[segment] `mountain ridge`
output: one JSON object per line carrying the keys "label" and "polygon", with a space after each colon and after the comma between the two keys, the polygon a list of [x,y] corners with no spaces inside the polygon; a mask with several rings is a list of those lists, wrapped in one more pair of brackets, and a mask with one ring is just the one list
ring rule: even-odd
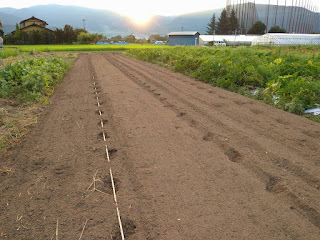
{"label": "mountain ridge", "polygon": [[[185,31],[197,31],[205,35],[207,25],[214,13],[217,21],[223,9],[214,9],[196,12],[193,12],[175,16],[168,16],[154,15],[146,24],[142,25],[137,24],[129,17],[111,10],[107,10],[87,8],[78,6],[68,5],[48,4],[50,5],[38,5],[27,8],[18,9],[12,8],[0,8],[0,18],[4,26],[4,32],[7,34],[15,30],[15,24],[30,17],[34,16],[47,22],[50,29],[62,28],[67,24],[68,24],[75,28],[83,28],[83,19],[86,19],[85,25],[87,32],[103,34],[108,37],[119,35],[125,36],[133,33],[136,37],[147,37],[153,34],[167,35],[169,32],[180,31],[183,29]],[[263,13],[263,9],[267,5],[257,4],[257,8]]]}
{"label": "mountain ridge", "polygon": [[159,33],[161,35],[165,35],[172,31],[179,31],[183,27],[184,31],[191,30],[196,30],[204,33],[208,22],[214,13],[220,15],[222,9],[209,10],[201,12],[189,13],[176,16],[168,16],[154,15],[146,24],[142,25],[137,24],[130,18],[114,11],[108,10],[94,9],[69,5],[64,5],[50,4],[48,5],[39,5],[21,9],[9,8],[0,8],[0,18],[4,25],[4,30],[6,35],[15,29],[15,24],[28,18],[34,16],[47,22],[50,29],[61,28],[68,24],[76,28],[83,28],[83,24],[82,19],[86,19],[86,30],[93,33],[94,32],[100,33],[107,36],[122,35],[122,36],[131,34],[148,36],[151,34]]}

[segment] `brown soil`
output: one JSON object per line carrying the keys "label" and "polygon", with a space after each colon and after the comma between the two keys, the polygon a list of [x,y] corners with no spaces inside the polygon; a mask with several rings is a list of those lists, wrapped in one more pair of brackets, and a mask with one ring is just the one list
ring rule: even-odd
{"label": "brown soil", "polygon": [[[216,88],[169,70],[115,53],[80,54],[52,100],[52,104],[48,107],[22,145],[13,151],[9,158],[2,161],[13,171],[0,174],[0,239],[55,239],[57,231],[59,239],[78,239],[83,231],[82,239],[121,239],[113,197],[109,169],[111,164],[115,182],[120,212],[126,239],[320,239],[320,124],[282,111],[240,95]],[[107,163],[93,82],[97,82],[98,93],[111,161]],[[96,174],[98,180],[95,192],[87,190]]]}

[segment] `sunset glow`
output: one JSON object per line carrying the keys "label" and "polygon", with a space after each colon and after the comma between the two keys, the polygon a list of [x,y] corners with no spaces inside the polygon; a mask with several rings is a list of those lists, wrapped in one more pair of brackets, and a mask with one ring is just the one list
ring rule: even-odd
{"label": "sunset glow", "polygon": [[152,14],[147,13],[149,12],[138,11],[136,12],[132,12],[125,14],[127,16],[131,18],[135,23],[143,25],[144,24],[148,22],[152,16]]}

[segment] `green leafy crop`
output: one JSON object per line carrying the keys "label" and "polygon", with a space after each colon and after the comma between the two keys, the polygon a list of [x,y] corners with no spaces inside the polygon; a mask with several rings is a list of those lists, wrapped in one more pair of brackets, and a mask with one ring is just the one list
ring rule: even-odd
{"label": "green leafy crop", "polygon": [[19,100],[23,103],[33,102],[46,101],[46,98],[52,94],[55,86],[62,80],[62,78],[68,69],[70,64],[66,61],[62,59],[58,58],[38,58],[36,59],[27,59],[5,67],[5,71],[6,81],[4,81],[4,77],[0,78],[0,85],[1,89],[0,93],[2,98],[14,98]]}
{"label": "green leafy crop", "polygon": [[240,47],[234,48],[230,47],[224,48],[188,47],[174,47],[158,49],[132,49],[128,50],[128,55],[167,67],[173,70],[206,82],[212,85],[228,89],[235,92],[244,93],[250,96],[249,91],[256,89],[259,93],[251,97],[268,102],[279,108],[295,113],[300,114],[306,109],[315,107],[315,104],[320,104],[320,54],[318,46],[299,46],[295,48],[289,47],[278,48],[274,47]]}

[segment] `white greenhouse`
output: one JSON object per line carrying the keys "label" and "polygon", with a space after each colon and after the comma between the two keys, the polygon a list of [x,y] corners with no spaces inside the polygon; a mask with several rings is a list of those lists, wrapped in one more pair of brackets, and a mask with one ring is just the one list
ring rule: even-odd
{"label": "white greenhouse", "polygon": [[249,45],[250,46],[254,40],[258,37],[260,37],[257,35],[200,35],[200,45],[206,45],[213,42],[214,41],[224,41],[229,46]]}
{"label": "white greenhouse", "polygon": [[255,39],[252,43],[252,45],[273,45],[277,46],[294,45],[315,45],[320,44],[320,34],[295,34],[275,33],[269,33],[261,36]]}

